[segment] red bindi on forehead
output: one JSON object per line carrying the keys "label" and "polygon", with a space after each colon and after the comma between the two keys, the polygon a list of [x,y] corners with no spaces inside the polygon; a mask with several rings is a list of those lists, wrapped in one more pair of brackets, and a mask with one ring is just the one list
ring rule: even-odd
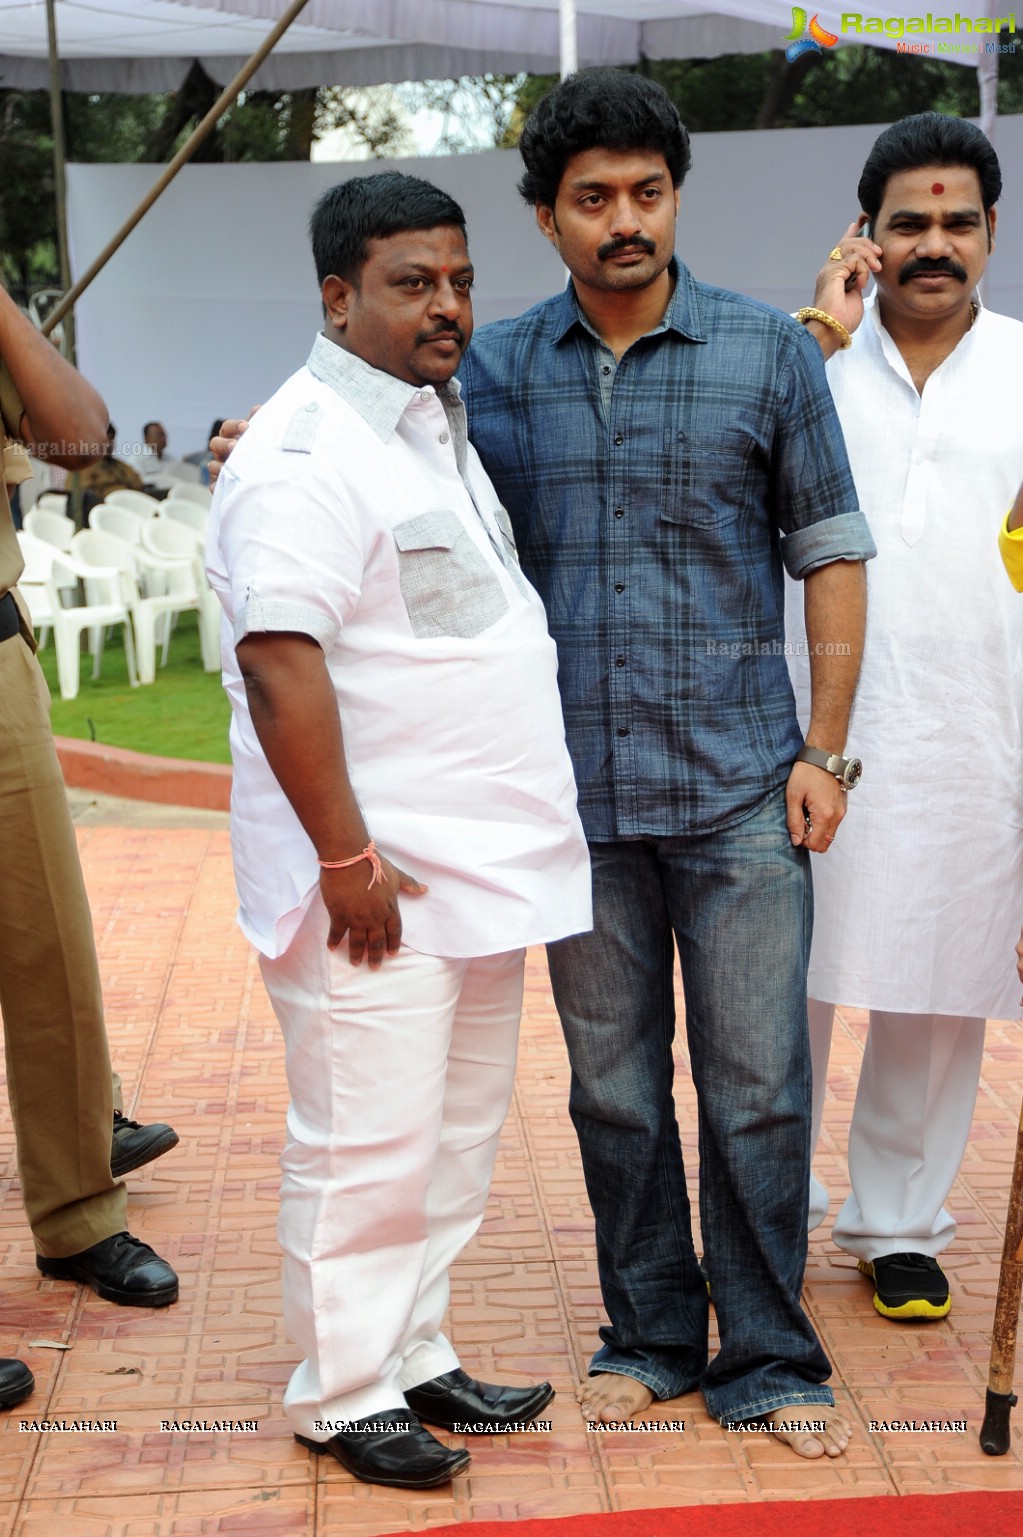
{"label": "red bindi on forehead", "polygon": [[931,188],[932,194],[936,195],[941,195],[945,190],[943,182],[935,182]]}

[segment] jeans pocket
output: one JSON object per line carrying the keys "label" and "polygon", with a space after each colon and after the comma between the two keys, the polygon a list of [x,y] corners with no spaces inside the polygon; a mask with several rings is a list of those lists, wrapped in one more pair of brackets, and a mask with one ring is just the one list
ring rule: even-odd
{"label": "jeans pocket", "polygon": [[497,576],[454,512],[431,511],[400,523],[392,531],[398,554],[399,577],[403,600],[413,632],[419,639],[450,637],[470,640],[494,625],[508,610],[508,600]]}

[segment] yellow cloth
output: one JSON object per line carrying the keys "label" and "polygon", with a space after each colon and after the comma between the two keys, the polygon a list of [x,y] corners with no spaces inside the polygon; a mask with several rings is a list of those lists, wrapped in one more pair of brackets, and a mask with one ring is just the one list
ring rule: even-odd
{"label": "yellow cloth", "polygon": [[1023,528],[1008,531],[1008,514],[999,531],[999,548],[1002,559],[1011,582],[1016,591],[1023,592]]}

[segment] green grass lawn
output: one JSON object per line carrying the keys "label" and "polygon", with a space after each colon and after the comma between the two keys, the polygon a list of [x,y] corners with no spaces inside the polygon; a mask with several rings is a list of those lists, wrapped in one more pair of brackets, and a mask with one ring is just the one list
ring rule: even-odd
{"label": "green grass lawn", "polygon": [[196,613],[182,614],[172,636],[167,668],[159,667],[160,647],[155,683],[133,689],[129,686],[120,625],[109,637],[103,651],[101,677],[94,683],[91,678],[92,658],[82,654],[80,692],[74,701],[61,700],[56,675],[56,657],[51,639],[38,656],[52,695],[52,722],[55,735],[84,739],[156,755],[229,764],[228,733],[230,710],[218,673],[209,675],[202,670]]}

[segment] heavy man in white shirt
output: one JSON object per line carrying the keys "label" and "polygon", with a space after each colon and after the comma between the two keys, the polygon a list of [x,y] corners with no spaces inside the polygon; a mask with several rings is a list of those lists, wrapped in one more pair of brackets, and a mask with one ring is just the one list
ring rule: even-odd
{"label": "heavy man in white shirt", "polygon": [[[966,121],[929,112],[902,120],[881,134],[870,152],[858,188],[861,210],[818,276],[813,312],[801,311],[822,345],[859,495],[879,550],[870,566],[867,643],[848,739],[869,768],[828,859],[815,866],[815,924],[809,976],[816,1133],[819,1128],[835,1005],[869,1009],[869,1030],[849,1137],[850,1192],[834,1223],[834,1239],[874,1282],[877,1312],[895,1319],[941,1318],[951,1308],[948,1281],[936,1258],[953,1240],[956,1224],[945,1205],[967,1144],[981,1067],[985,1017],[1013,1017],[1018,997],[1012,959],[1015,923],[1023,906],[1023,734],[1019,690],[1023,613],[1000,565],[997,536],[1023,475],[1023,324],[983,309],[976,291],[994,242],[1001,169],[987,137]],[[824,1220],[829,1198],[814,1180],[810,1224]],[[877,291],[863,303],[862,290],[872,275]]]}
{"label": "heavy man in white shirt", "polygon": [[368,1481],[415,1488],[442,1483],[469,1465],[468,1453],[444,1445],[421,1425],[505,1429],[533,1418],[554,1394],[549,1384],[501,1388],[469,1379],[440,1329],[448,1297],[448,1267],[481,1222],[500,1128],[511,1096],[526,947],[590,927],[589,872],[558,701],[555,653],[539,598],[520,573],[507,519],[467,437],[455,372],[472,331],[471,270],[462,211],[446,194],[419,179],[388,173],[335,186],[318,204],[310,227],[326,322],[307,362],[260,412],[221,475],[212,511],[207,565],[225,610],[224,676],[233,711],[233,840],[243,928],[260,951],[263,975],[285,1037],[290,1095],[280,1214],[287,1326],[303,1354],[284,1399],[297,1439]]}

